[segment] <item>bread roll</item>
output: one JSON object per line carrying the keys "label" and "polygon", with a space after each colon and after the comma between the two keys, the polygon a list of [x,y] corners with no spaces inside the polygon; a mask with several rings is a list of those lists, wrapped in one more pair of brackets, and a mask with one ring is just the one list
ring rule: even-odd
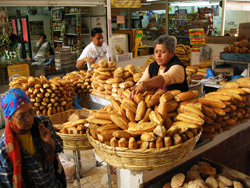
{"label": "bread roll", "polygon": [[231,101],[233,96],[229,94],[223,93],[213,92],[211,92],[207,94],[203,97],[207,98],[211,98],[218,99],[222,101]]}
{"label": "bread roll", "polygon": [[113,131],[113,136],[119,138],[125,138],[129,140],[131,136],[131,134],[123,130],[118,130],[114,132]]}
{"label": "bread roll", "polygon": [[180,93],[174,97],[175,100],[179,102],[195,98],[199,95],[199,92],[196,90],[191,90],[189,91]]}
{"label": "bread roll", "polygon": [[138,147],[137,143],[134,137],[131,137],[129,140],[128,144],[128,148],[131,149],[137,149]]}
{"label": "bread roll", "polygon": [[136,74],[136,72],[135,68],[133,64],[129,64],[125,66],[124,70],[125,70],[129,71],[132,75]]}
{"label": "bread roll", "polygon": [[143,141],[140,146],[140,149],[148,149],[149,145],[149,142],[145,141]]}
{"label": "bread roll", "polygon": [[149,115],[149,120],[150,118],[151,122],[153,122],[157,125],[162,125],[164,121],[160,114],[156,111],[151,111]]}
{"label": "bread roll", "polygon": [[146,103],[142,100],[138,105],[136,111],[135,120],[138,121],[139,121],[143,118],[146,111]]}
{"label": "bread roll", "polygon": [[133,96],[134,101],[138,104],[143,100],[144,100],[144,98],[142,94],[140,93],[138,93]]}
{"label": "bread roll", "polygon": [[110,114],[110,118],[113,123],[120,127],[120,128],[125,130],[128,129],[128,120],[123,116],[118,113],[114,112]]}
{"label": "bread roll", "polygon": [[128,132],[132,134],[136,134],[140,135],[145,132],[152,132],[154,130],[155,126],[152,122],[145,122],[138,124],[134,124],[130,126],[129,125]]}
{"label": "bread roll", "polygon": [[191,106],[186,105],[182,105],[178,108],[177,112],[180,113],[185,112],[189,112],[194,113],[198,115],[202,118],[204,118],[204,114],[200,111],[202,110],[198,110],[198,109]]}
{"label": "bread roll", "polygon": [[227,105],[220,100],[218,99],[214,99],[208,98],[210,99],[204,98],[199,98],[198,101],[199,102],[203,104],[204,105],[206,105],[210,107],[221,108],[225,108],[226,106]]}
{"label": "bread roll", "polygon": [[101,110],[97,111],[94,113],[94,117],[96,118],[110,120],[109,114],[111,113],[106,111],[99,111]]}
{"label": "bread roll", "polygon": [[175,110],[178,106],[178,102],[177,102],[173,100],[172,100],[168,102],[167,103],[167,112],[171,112],[175,111]]}
{"label": "bread roll", "polygon": [[126,102],[123,102],[120,107],[124,109],[124,110],[129,109],[135,114],[136,114],[137,108],[130,104]]}
{"label": "bread roll", "polygon": [[213,111],[211,107],[208,107],[204,105],[202,105],[202,110],[203,114],[213,119],[215,119],[217,116],[215,112]]}
{"label": "bread roll", "polygon": [[155,93],[150,99],[147,103],[147,107],[149,108],[159,103],[160,95],[159,93]]}
{"label": "bread roll", "polygon": [[114,147],[118,147],[118,139],[116,137],[112,137],[114,138],[111,138],[110,142],[110,146]]}
{"label": "bread roll", "polygon": [[116,67],[116,65],[117,63],[113,61],[109,61],[107,65],[107,67],[111,68],[112,67]]}
{"label": "bread roll", "polygon": [[153,133],[160,137],[163,137],[161,138],[165,137],[165,136],[167,132],[166,128],[165,127],[161,125],[157,125],[155,129],[154,128]]}
{"label": "bread roll", "polygon": [[156,148],[163,148],[164,147],[163,143],[163,139],[161,137],[157,137],[156,142]]}
{"label": "bread roll", "polygon": [[148,122],[149,122],[149,115],[152,110],[151,108],[147,108],[147,109],[143,117],[144,118],[140,120],[139,123]]}
{"label": "bread roll", "polygon": [[128,148],[128,140],[127,142],[126,138],[121,138],[118,142],[118,147],[127,148]]}
{"label": "bread roll", "polygon": [[156,139],[156,137],[153,132],[144,132],[141,136],[141,140],[145,141],[149,141],[147,142],[151,141],[155,141]]}
{"label": "bread roll", "polygon": [[179,113],[176,117],[177,120],[184,121],[200,125],[200,126],[204,124],[204,120],[199,116],[197,114],[185,112],[186,113]]}
{"label": "bread roll", "polygon": [[189,128],[190,129],[199,128],[200,126],[200,125],[193,123],[182,121],[175,121],[177,122],[173,122],[172,126],[176,126],[180,128],[181,127],[185,126]]}
{"label": "bread roll", "polygon": [[169,147],[172,146],[172,142],[171,137],[167,136],[165,137],[164,138],[164,143],[165,147]]}
{"label": "bread roll", "polygon": [[112,123],[110,124],[106,124],[101,126],[96,129],[98,133],[99,131],[99,133],[103,132],[107,130],[119,130],[119,127],[116,125]]}
{"label": "bread roll", "polygon": [[136,122],[135,119],[135,115],[130,109],[126,109],[126,116],[130,123],[131,122]]}
{"label": "bread roll", "polygon": [[127,97],[123,97],[122,101],[127,103],[135,107],[136,109],[137,107],[137,103],[132,100],[131,99]]}
{"label": "bread roll", "polygon": [[111,124],[112,122],[112,121],[105,119],[101,119],[93,117],[94,118],[90,118],[89,121],[89,123],[101,124],[102,125],[107,124]]}
{"label": "bread roll", "polygon": [[156,146],[155,142],[149,142],[149,149],[156,148]]}
{"label": "bread roll", "polygon": [[121,103],[119,103],[121,102],[117,100],[113,97],[109,99],[111,100],[110,101],[115,111],[118,112],[120,108]]}
{"label": "bread roll", "polygon": [[180,93],[182,92],[179,90],[172,90],[170,91],[173,96],[175,96],[179,94]]}
{"label": "bread roll", "polygon": [[178,134],[174,134],[173,139],[174,146],[175,145],[177,145],[182,143],[182,139],[180,135]]}
{"label": "bread roll", "polygon": [[160,103],[162,101],[167,102],[173,99],[174,98],[173,94],[169,91],[167,91],[167,92],[162,95],[161,95],[160,99]]}
{"label": "bread roll", "polygon": [[162,100],[162,102],[161,100],[157,110],[159,113],[159,115],[160,113],[164,121],[166,119],[167,115],[167,102],[166,102]]}

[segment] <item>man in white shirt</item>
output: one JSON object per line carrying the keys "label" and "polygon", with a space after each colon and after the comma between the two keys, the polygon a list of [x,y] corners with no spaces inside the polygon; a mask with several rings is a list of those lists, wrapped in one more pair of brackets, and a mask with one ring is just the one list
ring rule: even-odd
{"label": "man in white shirt", "polygon": [[92,42],[84,49],[80,56],[77,60],[76,66],[77,68],[81,68],[83,67],[85,63],[87,63],[88,69],[88,70],[93,71],[91,64],[97,63],[97,62],[103,58],[105,58],[109,61],[111,60],[111,56],[109,47],[108,46],[104,41],[103,36],[103,32],[102,28],[98,27],[91,30],[91,38]]}
{"label": "man in white shirt", "polygon": [[35,61],[36,60],[40,57],[42,57],[46,56],[48,51],[49,51],[50,45],[48,41],[46,41],[46,37],[47,38],[45,34],[41,34],[40,37],[39,41],[37,42],[35,48],[34,46],[34,50],[36,53],[34,57]]}

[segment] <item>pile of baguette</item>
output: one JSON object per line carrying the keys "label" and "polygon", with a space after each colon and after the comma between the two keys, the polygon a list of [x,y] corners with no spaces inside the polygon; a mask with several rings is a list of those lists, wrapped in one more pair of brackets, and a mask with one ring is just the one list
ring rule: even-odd
{"label": "pile of baguette", "polygon": [[224,47],[224,52],[226,53],[230,53],[245,54],[250,54],[250,43],[246,40],[242,40],[238,42],[234,42],[234,43]]}
{"label": "pile of baguette", "polygon": [[74,90],[77,95],[78,99],[81,98],[87,94],[85,93],[88,93],[92,91],[91,82],[92,73],[89,71],[85,72],[84,70],[79,70],[81,71],[74,71],[66,74],[63,78],[64,80],[69,81],[73,84],[73,86]]}
{"label": "pile of baguette", "polygon": [[191,53],[190,46],[181,44],[177,44],[179,45],[176,45],[175,54],[180,60],[183,64],[187,66],[190,65]]}
{"label": "pile of baguette", "polygon": [[197,102],[202,103],[203,111],[207,116],[205,120],[205,124],[203,126],[203,130],[201,138],[213,139],[216,135],[226,130],[230,130],[238,124],[242,123],[247,122],[250,116],[250,77],[244,77],[246,78],[241,78],[237,80],[237,82],[230,81],[223,85],[223,87],[219,89],[215,92],[211,92],[205,95],[204,98],[199,98]]}
{"label": "pile of baguette", "polygon": [[206,71],[209,67],[210,69],[212,65],[211,62],[211,60],[204,60],[203,62],[198,65],[187,66],[186,69],[186,74],[189,75],[201,75],[205,76],[206,75]]}
{"label": "pile of baguette", "polygon": [[155,60],[154,56],[150,55],[150,56],[146,58],[145,63],[145,67],[148,67],[151,63],[155,62]]}
{"label": "pile of baguette", "polygon": [[22,89],[26,92],[30,99],[32,103],[37,115],[51,116],[51,115],[70,109],[73,105],[73,101],[76,95],[71,82],[64,80],[59,77],[54,77],[49,80],[44,76],[37,77],[33,77],[16,77],[12,79],[14,80],[8,84],[10,88],[18,87]]}
{"label": "pile of baguette", "polygon": [[139,76],[141,76],[141,72],[140,75],[136,74],[136,71],[134,65],[130,64],[129,64],[124,68],[120,67],[116,67],[116,62],[111,62],[113,61],[107,62],[106,58],[101,60],[97,64],[93,64],[92,67],[94,67],[94,73],[92,79],[92,85],[93,89],[92,94],[108,99],[112,96],[116,98],[119,97],[124,90],[133,86],[134,86],[134,79],[138,79],[138,75]]}
{"label": "pile of baguette", "polygon": [[189,105],[186,101],[198,97],[198,91],[193,91],[183,92],[176,90],[166,92],[160,89],[155,92],[147,91],[143,94],[135,94],[132,101],[129,97],[130,91],[126,90],[122,93],[123,99],[119,101],[114,98],[111,98],[112,108],[110,105],[106,106],[93,114],[93,117],[88,118],[90,133],[92,137],[107,145],[115,147],[122,147],[134,149],[162,148],[180,144],[195,136],[197,134],[204,122],[202,118],[203,114],[200,109],[194,107],[196,105]]}
{"label": "pile of baguette", "polygon": [[225,187],[240,188],[244,188],[241,182],[236,180],[235,179],[235,178],[230,176],[226,176],[222,174],[218,174],[216,168],[212,167],[211,164],[205,161],[198,161],[198,163],[193,165],[188,171],[184,173],[180,173],[176,174],[171,178],[171,182],[169,182],[163,185],[163,188],[177,188],[181,187],[190,188],[216,188],[221,187],[219,188]]}
{"label": "pile of baguette", "polygon": [[87,121],[84,117],[83,119],[78,112],[74,112],[73,114],[69,116],[68,121],[61,124],[53,124],[53,126],[54,130],[60,132],[58,133],[69,134],[85,134],[87,129],[87,126],[84,125],[88,122]]}

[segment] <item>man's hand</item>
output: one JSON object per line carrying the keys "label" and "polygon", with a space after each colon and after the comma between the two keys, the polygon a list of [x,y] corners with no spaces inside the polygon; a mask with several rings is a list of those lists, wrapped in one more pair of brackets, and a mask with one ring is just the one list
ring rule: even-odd
{"label": "man's hand", "polygon": [[85,57],[84,60],[85,62],[89,62],[90,64],[94,64],[96,61],[94,58],[90,57]]}

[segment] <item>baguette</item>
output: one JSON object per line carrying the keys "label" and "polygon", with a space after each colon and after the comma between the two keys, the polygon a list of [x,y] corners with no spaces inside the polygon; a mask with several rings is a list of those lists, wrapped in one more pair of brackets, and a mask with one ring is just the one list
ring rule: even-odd
{"label": "baguette", "polygon": [[140,93],[138,93],[133,96],[134,101],[138,104],[143,100],[144,100],[144,98],[142,94]]}
{"label": "baguette", "polygon": [[206,116],[210,117],[210,118],[214,119],[218,116],[216,114],[211,108],[204,105],[202,107],[202,111],[205,115]]}
{"label": "baguette", "polygon": [[100,127],[98,125],[93,123],[89,123],[89,126],[88,126],[90,130],[90,133],[93,138],[97,140],[98,139],[97,134],[97,129]]}
{"label": "baguette", "polygon": [[110,142],[110,146],[114,147],[118,147],[118,139],[116,137],[112,137],[114,138],[111,138]]}
{"label": "baguette", "polygon": [[173,100],[172,100],[168,102],[167,103],[167,112],[171,112],[175,111],[179,104],[177,104],[179,103]]}
{"label": "baguette", "polygon": [[172,126],[176,126],[180,127],[185,126],[189,128],[189,129],[198,128],[200,127],[200,125],[193,123],[182,121],[175,121],[177,122],[173,122]]}
{"label": "baguette", "polygon": [[181,93],[181,91],[179,90],[172,90],[170,91],[173,96],[175,96]]}
{"label": "baguette", "polygon": [[215,138],[215,134],[213,133],[211,133],[203,132],[200,138],[205,139],[214,139]]}
{"label": "baguette", "polygon": [[152,132],[154,130],[155,126],[152,122],[145,122],[138,124],[134,124],[130,126],[129,125],[128,131],[129,133],[139,135],[143,134],[145,132]]}
{"label": "baguette", "polygon": [[138,121],[140,122],[138,123],[149,122],[149,115],[152,110],[151,108],[147,108],[147,109],[142,120]]}
{"label": "baguette", "polygon": [[213,99],[209,98],[210,99],[206,98],[199,98],[198,101],[199,102],[210,107],[221,108],[226,108],[226,104],[221,101],[222,100],[217,99]]}
{"label": "baguette", "polygon": [[165,147],[169,147],[172,146],[172,142],[171,137],[167,136],[165,137],[164,138],[164,143]]}
{"label": "baguette", "polygon": [[160,103],[162,101],[167,102],[173,99],[174,97],[174,95],[169,91],[167,91],[167,92],[163,94],[160,98]]}
{"label": "baguette", "polygon": [[120,127],[120,128],[125,130],[128,129],[128,123],[129,123],[127,119],[123,116],[118,113],[114,112],[110,114],[110,118],[113,123]]}
{"label": "baguette", "polygon": [[137,121],[141,121],[139,120],[143,119],[144,115],[146,111],[146,103],[142,100],[138,105],[136,111],[135,120]]}
{"label": "baguette", "polygon": [[162,125],[164,121],[160,114],[156,111],[151,111],[149,115],[149,120],[150,118],[151,122],[153,122],[157,125]]}
{"label": "baguette", "polygon": [[137,143],[134,137],[131,137],[129,140],[128,144],[128,148],[131,149],[137,149],[138,147]]}
{"label": "baguette", "polygon": [[200,125],[200,126],[204,124],[204,120],[199,116],[197,114],[185,112],[186,113],[179,113],[176,117],[177,120],[184,121]]}
{"label": "baguette", "polygon": [[117,138],[125,138],[129,140],[131,136],[131,134],[130,133],[123,130],[118,130],[114,132],[113,131],[113,136]]}
{"label": "baguette", "polygon": [[127,97],[123,97],[123,100],[122,101],[127,103],[135,107],[136,109],[137,107],[137,103],[132,100],[131,99]]}
{"label": "baguette", "polygon": [[101,110],[97,111],[94,113],[94,117],[96,118],[110,120],[109,114],[111,114],[109,112],[105,111],[99,111]]}
{"label": "baguette", "polygon": [[119,111],[121,103],[119,102],[121,101],[116,100],[113,96],[112,98],[111,96],[110,101],[112,105],[114,110],[117,112]]}
{"label": "baguette", "polygon": [[168,129],[171,127],[173,122],[172,121],[169,117],[166,117],[165,121],[164,122],[165,127]]}
{"label": "baguette", "polygon": [[204,114],[200,111],[202,110],[198,110],[197,108],[190,106],[186,105],[182,105],[178,108],[177,112],[180,113],[185,112],[189,112],[194,113],[198,115],[202,118],[204,118]]}
{"label": "baguette", "polygon": [[164,121],[165,120],[167,116],[167,102],[166,102],[162,100],[163,101],[160,101],[157,111],[160,113],[158,114],[161,114],[162,117]]}
{"label": "baguette", "polygon": [[[126,116],[130,123],[131,122],[137,122],[135,120],[135,116],[133,112],[129,109],[126,109]],[[122,108],[121,107],[121,109],[122,109]]]}
{"label": "baguette", "polygon": [[148,108],[153,106],[159,103],[160,95],[159,93],[155,93],[150,99],[147,103],[147,106]]}
{"label": "baguette", "polygon": [[171,137],[172,136],[180,130],[181,129],[177,126],[173,125],[167,130],[166,135]]}
{"label": "baguette", "polygon": [[202,125],[204,126],[202,127],[204,132],[208,132],[213,133],[215,130],[213,126],[206,125]]}
{"label": "baguette", "polygon": [[191,90],[189,91],[180,93],[173,98],[178,102],[179,102],[195,98],[199,95],[199,92],[196,90]]}
{"label": "baguette", "polygon": [[127,142],[126,138],[121,138],[118,142],[118,147],[127,148],[128,148],[128,140]]}
{"label": "baguette", "polygon": [[119,127],[117,125],[110,123],[112,124],[106,124],[101,126],[96,129],[97,131],[97,132],[101,133],[107,130],[119,130]]}
{"label": "baguette", "polygon": [[141,136],[141,140],[149,142],[151,141],[155,141],[156,139],[156,137],[153,132],[144,132]]}
{"label": "baguette", "polygon": [[165,137],[165,136],[167,132],[166,128],[165,127],[161,125],[157,125],[155,129],[154,128],[153,133],[160,137],[163,137],[161,138]]}
{"label": "baguette", "polygon": [[207,98],[211,98],[218,99],[222,101],[231,101],[233,99],[232,95],[225,93],[211,92],[207,94],[203,97]]}
{"label": "baguette", "polygon": [[226,113],[223,109],[219,108],[215,108],[211,107],[211,108],[217,115],[222,116],[226,115]]}
{"label": "baguette", "polygon": [[103,119],[101,119],[93,117],[94,118],[91,118],[87,121],[90,123],[101,124],[102,125],[106,124],[110,124],[113,122],[111,120]]}
{"label": "baguette", "polygon": [[206,116],[203,117],[205,118],[203,118],[205,122],[205,123],[210,125],[214,124],[214,120]]}
{"label": "baguette", "polygon": [[124,110],[129,109],[135,114],[136,114],[137,108],[130,104],[126,102],[125,102],[123,103],[122,103],[120,107],[124,109]]}
{"label": "baguette", "polygon": [[97,134],[98,140],[103,143],[103,142],[110,141],[113,136],[113,132],[117,130],[107,130],[101,133]]}
{"label": "baguette", "polygon": [[156,148],[163,148],[164,147],[163,143],[163,139],[161,137],[157,137],[156,142]]}

